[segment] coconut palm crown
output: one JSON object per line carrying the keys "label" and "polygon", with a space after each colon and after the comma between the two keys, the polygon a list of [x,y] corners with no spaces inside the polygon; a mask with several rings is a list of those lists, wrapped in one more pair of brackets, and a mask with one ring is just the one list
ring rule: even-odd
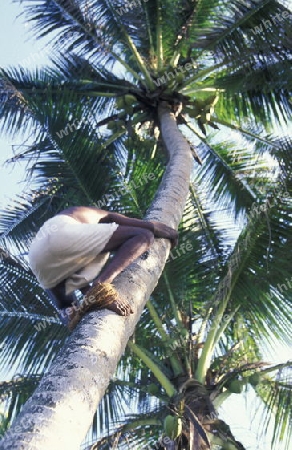
{"label": "coconut palm crown", "polygon": [[278,449],[279,441],[288,450],[291,433],[291,361],[276,365],[262,359],[262,348],[272,348],[275,341],[291,342],[291,312],[292,186],[291,140],[277,131],[288,122],[292,112],[291,39],[291,12],[286,2],[251,0],[246,1],[198,0],[121,2],[112,0],[15,0],[21,4],[36,36],[50,38],[51,62],[49,67],[30,70],[20,67],[1,69],[0,83],[2,130],[10,135],[21,134],[27,140],[11,161],[27,160],[31,191],[18,198],[1,216],[1,336],[5,346],[0,358],[9,380],[2,382],[0,389],[5,402],[4,429],[8,426],[37,385],[68,336],[51,301],[38,285],[27,264],[27,249],[33,235],[45,220],[68,205],[94,205],[143,218],[162,180],[169,157],[162,126],[161,105],[168,110],[188,142],[193,156],[193,166],[188,198],[180,226],[180,245],[170,253],[162,276],[146,307],[94,418],[93,426],[82,447],[87,449],[140,448],[243,450],[247,448],[218,413],[223,402],[233,395],[252,391],[265,408],[261,431],[269,428],[271,417],[275,417],[271,448]]}

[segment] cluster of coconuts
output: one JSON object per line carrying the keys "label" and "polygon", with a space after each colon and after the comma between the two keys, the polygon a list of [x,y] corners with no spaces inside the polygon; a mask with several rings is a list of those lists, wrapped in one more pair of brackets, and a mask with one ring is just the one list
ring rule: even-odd
{"label": "cluster of coconuts", "polygon": [[[201,129],[206,135],[206,131],[204,127],[205,124],[209,124],[215,128],[219,128],[211,122],[211,115],[213,114],[215,106],[219,99],[218,93],[205,99],[195,99],[190,106],[185,106],[182,110],[186,113],[192,118],[196,119]],[[116,102],[116,109],[120,111],[119,115],[120,119],[114,120],[108,122],[107,127],[111,131],[116,132],[122,129],[125,125],[124,121],[120,120],[128,115],[130,117],[133,113],[134,106],[137,105],[137,98],[133,95],[128,93],[124,95],[117,97]],[[178,74],[177,76],[184,74]]]}
{"label": "cluster of coconuts", "polygon": [[[122,96],[121,96],[116,99],[116,109],[121,110],[120,117],[124,117],[127,115],[131,115],[133,112],[133,107],[137,102],[137,101],[136,97],[131,94],[127,94]],[[124,128],[125,128],[125,124],[124,120],[123,120],[117,119],[119,120],[113,120],[108,122],[107,124],[107,128],[112,131],[116,132]]]}
{"label": "cluster of coconuts", "polygon": [[121,96],[116,99],[116,108],[119,110],[123,110],[128,114],[132,114],[133,110],[133,106],[137,103],[137,100],[135,96],[131,94],[128,94]]}
{"label": "cluster of coconuts", "polygon": [[251,375],[250,376],[245,378],[241,381],[237,379],[235,379],[227,383],[226,383],[225,387],[231,392],[237,394],[241,393],[243,391],[243,387],[244,383],[248,383],[255,387],[256,386],[261,382],[261,374],[258,372],[256,372]]}
{"label": "cluster of coconuts", "polygon": [[195,99],[193,104],[192,107],[185,107],[184,110],[189,116],[193,118],[198,119],[200,118],[203,124],[210,122],[211,118],[211,116],[214,112],[214,110],[215,106],[219,99],[219,97],[217,94],[209,97],[204,100],[200,99]]}

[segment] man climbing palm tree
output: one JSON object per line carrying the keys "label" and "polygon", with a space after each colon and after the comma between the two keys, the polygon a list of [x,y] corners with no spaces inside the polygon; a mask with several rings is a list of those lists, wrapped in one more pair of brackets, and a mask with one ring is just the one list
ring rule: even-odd
{"label": "man climbing palm tree", "polygon": [[[92,302],[98,308],[107,308],[122,316],[126,316],[133,312],[128,302],[120,298],[110,284],[129,264],[149,249],[155,237],[160,238],[171,239],[173,247],[177,242],[177,231],[161,223],[129,218],[121,214],[110,212],[93,207],[78,206],[63,210],[44,224],[37,234],[30,248],[29,255],[29,261],[32,269],[42,287],[48,290],[60,310],[66,310],[66,315],[71,317],[68,325],[71,330],[77,323],[85,312],[93,308]],[[78,289],[86,296],[80,308],[75,308],[76,298],[73,292]],[[111,251],[116,253],[104,270],[100,273],[107,261]]]}

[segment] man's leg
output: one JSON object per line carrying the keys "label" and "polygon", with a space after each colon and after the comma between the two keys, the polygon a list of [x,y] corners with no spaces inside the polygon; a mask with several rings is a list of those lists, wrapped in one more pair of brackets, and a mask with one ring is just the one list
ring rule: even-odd
{"label": "man's leg", "polygon": [[113,258],[94,282],[93,284],[104,282],[111,283],[117,275],[118,275],[129,265],[146,251],[147,251],[154,241],[154,235],[151,231],[141,228],[135,227],[119,226],[110,239],[103,251],[104,252],[115,252]]}
{"label": "man's leg", "polygon": [[[135,227],[119,226],[110,239],[103,251],[106,252],[113,252],[115,253],[112,259],[102,272],[93,283],[93,286],[102,283],[111,283],[125,268],[146,251],[147,251],[154,241],[154,236],[152,232],[141,228]],[[132,311],[129,304],[121,299],[116,300],[106,307],[120,315],[129,315]],[[87,288],[83,289],[86,293]]]}
{"label": "man's leg", "polygon": [[[125,268],[146,251],[154,241],[154,236],[152,232],[142,228],[135,227],[119,226],[113,234],[102,252],[116,252],[112,259],[95,281],[92,283],[96,285],[100,283],[111,283],[118,274],[122,272]],[[54,298],[58,308],[61,309],[72,307],[76,299],[74,294],[65,295],[65,285],[66,279],[55,287],[48,290]],[[118,299],[106,307],[120,315],[129,315],[131,311],[130,305],[126,302]],[[90,285],[81,288],[81,292],[85,295],[91,289]]]}
{"label": "man's leg", "polygon": [[[152,232],[138,227],[130,227],[120,226],[113,234],[103,251],[103,253],[108,252],[115,252],[113,258],[102,272],[96,279],[93,284],[102,283],[104,282],[111,283],[117,275],[123,271],[128,265],[148,250],[150,246],[154,241],[154,236]],[[90,288],[89,285],[80,289],[83,294],[86,294]]]}

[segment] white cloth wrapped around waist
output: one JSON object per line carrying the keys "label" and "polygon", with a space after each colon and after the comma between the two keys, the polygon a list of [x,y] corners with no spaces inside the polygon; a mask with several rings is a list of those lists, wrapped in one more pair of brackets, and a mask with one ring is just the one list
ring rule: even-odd
{"label": "white cloth wrapped around waist", "polygon": [[85,286],[90,282],[97,277],[108,259],[109,253],[101,253],[115,231],[119,225],[115,223],[103,224],[105,223],[81,223],[70,216],[62,215],[58,215],[45,222],[35,237],[32,243],[28,254],[30,266],[38,281],[44,289],[52,288],[62,281],[66,279],[66,295]]}

